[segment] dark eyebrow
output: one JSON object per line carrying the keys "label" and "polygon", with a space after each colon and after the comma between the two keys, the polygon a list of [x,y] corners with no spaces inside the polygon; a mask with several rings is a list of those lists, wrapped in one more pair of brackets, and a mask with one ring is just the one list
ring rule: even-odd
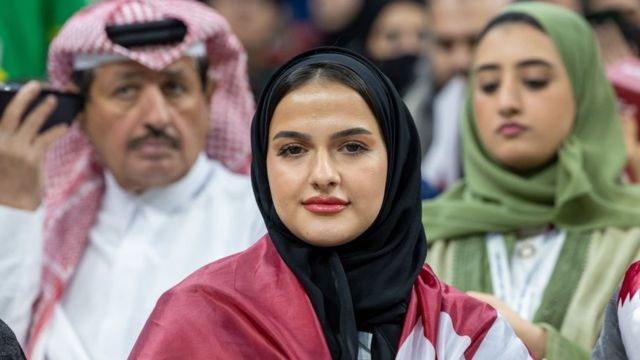
{"label": "dark eyebrow", "polygon": [[552,65],[548,62],[544,60],[540,59],[528,59],[530,60],[525,60],[518,63],[516,67],[522,68],[520,67],[537,66],[542,66],[550,68],[552,68]]}
{"label": "dark eyebrow", "polygon": [[[554,67],[550,63],[544,60],[540,59],[527,59],[517,63],[516,67],[520,68],[532,66],[542,66],[550,68]],[[476,73],[483,71],[496,71],[500,69],[500,66],[496,64],[484,64],[474,69]]]}
{"label": "dark eyebrow", "polygon": [[358,128],[353,128],[340,131],[335,133],[331,135],[330,139],[333,140],[343,137],[353,136],[356,135],[370,135],[373,133],[372,132],[364,128],[356,127]]}
{"label": "dark eyebrow", "polygon": [[[364,128],[357,127],[359,128],[353,128],[340,131],[335,133],[330,136],[330,139],[333,140],[344,137],[352,136],[357,135],[371,135],[372,132]],[[311,139],[311,136],[307,134],[295,131],[279,131],[272,139],[272,141],[281,138],[291,138],[308,141]]]}
{"label": "dark eyebrow", "polygon": [[312,138],[307,134],[295,131],[279,131],[272,139],[272,141],[277,139],[280,138],[291,138],[308,141]]}
{"label": "dark eyebrow", "polygon": [[498,65],[494,64],[488,64],[480,66],[474,69],[476,73],[484,71],[495,71],[499,70],[500,67]]}
{"label": "dark eyebrow", "polygon": [[168,78],[173,79],[181,79],[186,78],[186,72],[182,69],[174,69],[176,70],[171,69],[173,70],[166,70],[162,72],[162,75]]}
{"label": "dark eyebrow", "polygon": [[125,80],[138,79],[142,78],[142,75],[138,72],[134,70],[129,69],[125,69],[125,70],[117,72],[114,77],[115,79],[120,80]]}

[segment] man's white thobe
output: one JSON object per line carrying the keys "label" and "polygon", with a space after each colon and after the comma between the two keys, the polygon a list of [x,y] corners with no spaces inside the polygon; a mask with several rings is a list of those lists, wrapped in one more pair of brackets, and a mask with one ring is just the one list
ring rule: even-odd
{"label": "man's white thobe", "polygon": [[[125,359],[160,295],[195,270],[208,263],[247,248],[266,232],[252,192],[249,178],[231,173],[220,164],[201,155],[187,175],[179,181],[164,188],[150,190],[141,195],[134,195],[123,190],[111,175],[106,174],[106,190],[96,222],[90,232],[88,246],[47,327],[38,341],[32,359]],[[35,299],[39,285],[39,262],[41,258],[42,238],[36,229],[41,226],[41,214],[0,207],[0,278],[12,280],[0,285],[0,316],[13,328],[23,345],[29,324],[31,305]]]}

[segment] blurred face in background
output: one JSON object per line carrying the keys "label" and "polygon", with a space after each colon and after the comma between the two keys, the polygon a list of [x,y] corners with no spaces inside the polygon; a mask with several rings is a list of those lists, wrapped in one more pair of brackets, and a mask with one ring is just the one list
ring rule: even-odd
{"label": "blurred face in background", "polygon": [[166,186],[180,179],[187,174],[199,154],[204,150],[209,123],[209,101],[213,91],[213,82],[209,83],[204,90],[195,59],[186,56],[158,72],[132,61],[124,61],[101,65],[93,70],[94,77],[85,106],[84,116],[80,121],[80,125],[93,144],[99,157],[121,186],[128,191],[138,193],[154,187]]}
{"label": "blurred face in background", "polygon": [[229,21],[232,29],[242,43],[249,54],[259,52],[263,49],[271,47],[274,38],[279,32],[283,17],[281,5],[275,0],[209,0],[208,3]]}
{"label": "blurred face in background", "polygon": [[580,0],[544,0],[544,2],[546,2],[554,4],[561,6],[578,13],[582,15],[584,11],[582,1]]}
{"label": "blurred face in background", "polygon": [[477,132],[485,150],[495,161],[504,167],[522,173],[530,171],[545,165],[554,159],[559,149],[571,130],[576,112],[571,83],[561,58],[552,40],[542,32],[527,24],[517,23],[499,24],[487,33],[478,45],[473,68],[475,77],[474,92],[474,108]]}
{"label": "blurred face in background", "polygon": [[327,33],[338,31],[347,26],[354,18],[365,4],[365,0],[310,0],[309,5],[310,15],[315,26],[319,28],[322,32]]}
{"label": "blurred face in background", "polygon": [[430,53],[434,78],[437,88],[441,88],[448,80],[457,75],[467,76],[472,60],[472,54],[478,35],[489,21],[502,7],[510,2],[509,0],[433,0],[428,13],[428,19],[431,31],[430,42]]}
{"label": "blurred face in background", "polygon": [[623,19],[632,24],[640,25],[640,0],[588,0],[588,6],[591,13],[609,10],[616,10],[622,15]]}
{"label": "blurred face in background", "polygon": [[407,54],[419,55],[423,49],[426,33],[426,20],[424,15],[425,7],[410,1],[397,1],[392,2],[383,9],[374,22],[366,43],[367,53],[372,57],[376,59],[387,59]]}

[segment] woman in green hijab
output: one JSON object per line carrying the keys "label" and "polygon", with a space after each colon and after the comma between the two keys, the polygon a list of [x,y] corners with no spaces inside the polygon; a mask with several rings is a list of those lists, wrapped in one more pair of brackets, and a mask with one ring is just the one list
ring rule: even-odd
{"label": "woman in green hijab", "polygon": [[463,126],[465,179],[438,199],[423,204],[423,221],[430,248],[427,260],[443,280],[492,304],[505,315],[520,337],[538,357],[552,359],[587,359],[599,333],[607,300],[621,279],[628,264],[640,257],[640,189],[621,183],[625,154],[617,103],[600,61],[596,42],[587,23],[577,15],[554,5],[542,3],[518,3],[508,7],[490,23],[480,37],[473,64]]}

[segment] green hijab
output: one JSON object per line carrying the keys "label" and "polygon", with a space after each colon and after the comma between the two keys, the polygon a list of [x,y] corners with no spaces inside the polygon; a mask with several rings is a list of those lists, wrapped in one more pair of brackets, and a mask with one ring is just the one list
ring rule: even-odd
{"label": "green hijab", "polygon": [[466,99],[463,126],[463,154],[465,178],[437,199],[423,202],[423,222],[429,242],[450,238],[490,232],[502,233],[552,224],[563,229],[591,230],[612,226],[627,228],[640,225],[640,187],[622,184],[621,176],[625,163],[625,150],[617,102],[599,57],[596,41],[588,24],[578,15],[554,5],[543,3],[526,2],[509,5],[502,13],[514,12],[528,14],[540,23],[557,48],[569,75],[576,104],[576,116],[571,132],[559,150],[556,161],[533,175],[522,176],[501,167],[485,153],[477,135],[473,106],[473,76],[470,81]]}

